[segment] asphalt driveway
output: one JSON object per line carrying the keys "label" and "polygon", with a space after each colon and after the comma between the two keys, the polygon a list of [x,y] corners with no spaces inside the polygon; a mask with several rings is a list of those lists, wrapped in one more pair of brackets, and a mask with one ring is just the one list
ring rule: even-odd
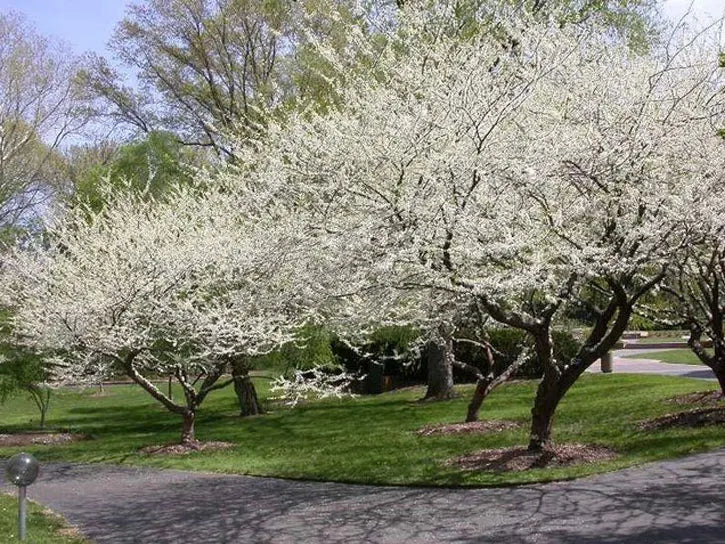
{"label": "asphalt driveway", "polygon": [[570,482],[497,489],[440,489],[377,487],[331,483],[299,482],[276,479],[98,465],[53,464],[45,466],[38,482],[29,489],[29,496],[60,513],[98,543],[325,543],[514,543],[630,544],[725,543],[725,449],[680,460],[652,464]]}

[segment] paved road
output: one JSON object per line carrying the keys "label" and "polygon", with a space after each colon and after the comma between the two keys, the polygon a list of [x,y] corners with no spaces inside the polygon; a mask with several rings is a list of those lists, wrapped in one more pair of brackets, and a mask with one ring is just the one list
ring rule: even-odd
{"label": "paved road", "polygon": [[38,482],[29,491],[29,496],[58,511],[98,543],[128,544],[201,543],[429,543],[624,544],[725,543],[725,449],[676,461],[665,462],[569,482],[511,488],[470,490],[375,487],[327,483],[301,482],[228,475],[218,475],[109,466],[56,464],[47,466]]}

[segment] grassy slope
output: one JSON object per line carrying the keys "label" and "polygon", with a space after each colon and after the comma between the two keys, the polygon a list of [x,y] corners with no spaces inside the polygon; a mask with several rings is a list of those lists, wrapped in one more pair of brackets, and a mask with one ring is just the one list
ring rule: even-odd
{"label": "grassy slope", "polygon": [[657,360],[666,363],[697,365],[701,365],[702,364],[695,354],[689,349],[674,349],[658,352],[644,352],[626,356],[629,358]]}
{"label": "grassy slope", "polygon": [[[74,531],[68,530],[68,526],[61,517],[43,510],[42,507],[29,501],[27,524],[27,544],[81,544],[89,542],[74,535]],[[0,494],[0,538],[2,542],[15,542],[17,538],[17,499],[8,495]]]}
{"label": "grassy slope", "polygon": [[[232,390],[217,392],[209,398],[198,420],[198,436],[204,440],[226,440],[238,445],[231,450],[178,457],[148,457],[135,453],[140,446],[177,440],[180,420],[167,412],[134,386],[110,387],[106,397],[91,397],[89,393],[67,392],[57,395],[49,416],[49,426],[89,433],[94,439],[63,446],[26,448],[42,461],[61,460],[139,464],[186,469],[353,482],[438,485],[491,485],[569,478],[663,458],[677,456],[725,445],[722,427],[646,432],[635,430],[636,422],[682,408],[663,401],[672,396],[709,387],[700,381],[669,377],[622,375],[588,375],[581,378],[561,404],[555,428],[557,441],[593,443],[611,446],[623,455],[617,460],[593,466],[536,470],[515,474],[458,471],[443,464],[446,459],[485,448],[525,444],[528,418],[535,387],[533,382],[511,383],[497,390],[483,407],[483,417],[521,421],[522,428],[488,436],[472,435],[421,437],[413,432],[425,424],[461,421],[472,387],[462,387],[463,397],[443,403],[417,403],[421,388],[372,397],[314,403],[294,409],[276,407],[271,414],[245,420],[238,418]],[[30,402],[18,398],[5,406],[0,417],[0,428],[12,431],[26,429],[35,414]],[[16,452],[19,448],[0,450],[0,456]],[[267,395],[265,382],[259,381],[262,396]]]}

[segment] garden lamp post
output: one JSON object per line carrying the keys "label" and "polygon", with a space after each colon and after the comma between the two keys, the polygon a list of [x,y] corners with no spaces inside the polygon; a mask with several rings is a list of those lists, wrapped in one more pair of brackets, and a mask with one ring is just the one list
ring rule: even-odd
{"label": "garden lamp post", "polygon": [[19,453],[10,459],[6,467],[6,475],[10,483],[18,487],[18,536],[20,541],[24,541],[26,536],[26,488],[36,480],[39,472],[39,463],[32,455],[25,453]]}

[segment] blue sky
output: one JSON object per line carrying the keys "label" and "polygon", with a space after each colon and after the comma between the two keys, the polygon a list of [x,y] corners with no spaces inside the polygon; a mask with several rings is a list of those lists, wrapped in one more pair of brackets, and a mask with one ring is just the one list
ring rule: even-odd
{"label": "blue sky", "polygon": [[[78,53],[89,51],[103,52],[116,24],[123,16],[127,0],[0,0],[0,11],[14,10],[25,14],[35,25],[42,34],[51,35],[66,42]],[[723,15],[725,8],[725,0],[693,0],[693,12],[700,18]],[[663,9],[666,15],[671,18],[680,17],[692,0],[664,0]]]}
{"label": "blue sky", "polygon": [[109,39],[117,22],[123,17],[127,0],[0,0],[0,11],[12,10],[24,14],[36,27],[41,34],[55,36],[68,44],[78,53],[89,51],[104,52],[106,43]]}

